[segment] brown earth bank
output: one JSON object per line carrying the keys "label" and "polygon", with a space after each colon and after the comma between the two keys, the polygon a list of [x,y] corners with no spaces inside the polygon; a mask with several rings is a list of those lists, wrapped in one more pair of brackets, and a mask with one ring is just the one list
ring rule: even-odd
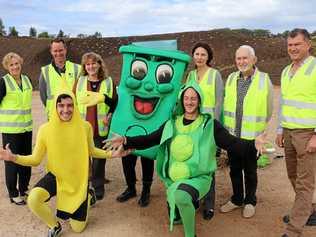
{"label": "brown earth bank", "polygon": [[[292,204],[294,200],[294,194],[287,177],[284,159],[273,159],[278,154],[282,154],[282,150],[278,150],[276,154],[271,155],[272,164],[264,169],[258,169],[258,175],[259,181],[257,194],[258,202],[255,216],[250,219],[242,218],[240,209],[226,214],[219,213],[219,207],[228,200],[231,194],[231,186],[228,168],[219,169],[216,173],[216,204],[215,217],[210,221],[203,220],[200,208],[196,216],[197,237],[234,237],[238,236],[247,237],[280,237],[284,230],[285,226],[282,222],[282,216],[289,213]],[[167,236],[178,237],[183,236],[182,225],[175,226],[173,232],[168,232],[168,217],[164,187],[155,174],[151,193],[152,193],[150,206],[141,209],[137,204],[137,199],[133,199],[123,204],[119,203],[114,199],[126,188],[120,159],[107,160],[106,169],[106,177],[112,181],[106,187],[106,197],[90,210],[89,223],[85,231],[79,235],[72,232],[67,222],[62,222],[64,237],[102,237],[106,236],[117,237],[156,237]],[[20,207],[10,204],[4,181],[4,169],[3,164],[0,173],[0,221],[1,225],[0,232],[0,237],[37,237],[46,236],[47,228],[38,218],[31,213],[27,206]],[[39,125],[45,121],[43,109],[40,103],[38,92],[35,92],[33,98],[34,133],[33,138],[34,142]],[[268,130],[269,140],[273,141],[275,137],[276,121],[276,113],[278,102],[279,88],[275,87],[274,114]],[[30,188],[45,174],[42,166],[33,169]],[[305,227],[304,237],[316,237],[316,227]],[[138,198],[141,191],[141,170],[138,163],[137,169],[138,179]]]}
{"label": "brown earth bank", "polygon": [[[226,29],[217,30],[194,32],[188,32],[167,34],[139,36],[101,38],[84,38],[86,39],[73,38],[65,39],[67,42],[69,59],[79,63],[82,55],[87,52],[92,51],[98,53],[103,57],[107,64],[112,77],[117,83],[119,80],[122,60],[118,50],[120,46],[137,41],[158,40],[177,39],[179,49],[191,54],[191,49],[195,43],[202,41],[210,44],[214,51],[214,56],[213,65],[221,71],[224,80],[230,72],[236,70],[234,64],[234,55],[235,51],[240,45],[247,44],[253,46],[258,57],[258,65],[261,70],[269,73],[271,77],[273,84],[279,85],[279,78],[283,67],[289,62],[287,56],[285,39],[281,37],[271,36],[261,37],[232,30]],[[36,88],[37,86],[40,67],[50,62],[49,45],[50,39],[40,39],[25,37],[13,38],[15,37],[0,37],[0,58],[2,59],[5,54],[12,51],[18,53],[25,59],[24,68],[24,72],[31,77]],[[1,64],[0,71],[1,76],[4,72]],[[191,62],[188,69],[192,69],[193,65]]]}

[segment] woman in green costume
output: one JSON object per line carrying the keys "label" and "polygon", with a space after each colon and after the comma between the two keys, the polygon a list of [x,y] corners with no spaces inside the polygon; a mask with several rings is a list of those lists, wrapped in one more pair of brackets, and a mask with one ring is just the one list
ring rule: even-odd
{"label": "woman in green costume", "polygon": [[237,138],[230,134],[218,121],[211,118],[210,115],[200,112],[200,106],[203,100],[201,90],[196,82],[192,81],[183,87],[179,94],[178,101],[174,112],[174,116],[157,130],[149,135],[133,137],[118,137],[110,141],[110,145],[114,148],[124,143],[124,149],[131,148],[144,149],[154,145],[160,144],[157,156],[157,172],[161,180],[165,184],[169,209],[170,225],[171,231],[174,222],[182,222],[184,227],[185,237],[191,237],[195,236],[195,209],[199,202],[208,192],[212,178],[212,174],[216,168],[216,160],[215,158],[216,146],[239,154],[246,153],[255,146],[258,150],[262,150],[265,138],[260,136],[256,140],[256,144],[252,141]]}

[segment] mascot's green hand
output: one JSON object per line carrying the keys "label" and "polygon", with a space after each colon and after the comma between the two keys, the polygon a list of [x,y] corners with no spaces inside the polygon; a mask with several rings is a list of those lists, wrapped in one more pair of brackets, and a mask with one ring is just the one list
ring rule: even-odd
{"label": "mascot's green hand", "polygon": [[88,91],[87,92],[86,96],[80,97],[78,101],[79,103],[87,106],[88,107],[96,105],[100,103],[104,102],[105,98],[104,94],[96,92]]}

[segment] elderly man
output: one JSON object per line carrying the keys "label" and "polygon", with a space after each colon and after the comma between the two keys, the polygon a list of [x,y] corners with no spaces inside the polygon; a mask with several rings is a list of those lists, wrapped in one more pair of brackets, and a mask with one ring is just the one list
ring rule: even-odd
{"label": "elderly man", "polygon": [[[223,108],[224,110],[224,126],[235,136],[250,140],[254,140],[256,136],[262,134],[266,128],[272,113],[272,85],[267,73],[259,71],[255,65],[257,60],[254,49],[246,44],[238,48],[235,55],[235,60],[238,71],[229,75],[225,87],[225,95]],[[252,217],[255,213],[257,181],[257,151],[254,149],[240,155],[228,152],[230,164],[230,175],[232,184],[233,192],[231,200],[221,207],[220,211],[225,213],[244,206],[243,213],[243,217],[248,218]],[[245,196],[244,193],[244,184],[245,186]]]}
{"label": "elderly man", "polygon": [[287,49],[292,63],[283,70],[281,78],[281,98],[279,115],[280,123],[276,140],[277,145],[285,149],[286,164],[288,176],[295,192],[295,200],[289,218],[284,217],[285,222],[288,222],[285,233],[282,237],[294,237],[302,235],[304,225],[309,221],[313,222],[313,210],[312,203],[315,184],[316,142],[316,58],[310,55],[311,42],[309,32],[304,29],[294,29],[289,34],[287,40]]}
{"label": "elderly man", "polygon": [[66,60],[67,50],[66,45],[64,40],[60,38],[56,38],[51,41],[50,46],[50,52],[53,59],[51,63],[41,68],[41,73],[39,79],[39,85],[40,95],[42,102],[45,107],[47,114],[49,115],[51,104],[55,95],[57,90],[64,86],[63,84],[67,85],[69,89],[72,89],[74,84],[75,80],[77,80],[80,72],[80,65],[74,63]]}

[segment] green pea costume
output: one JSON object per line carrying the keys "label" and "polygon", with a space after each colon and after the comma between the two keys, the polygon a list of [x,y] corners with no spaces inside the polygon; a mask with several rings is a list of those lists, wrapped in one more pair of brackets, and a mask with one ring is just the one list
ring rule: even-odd
{"label": "green pea costume", "polygon": [[195,82],[191,82],[180,91],[174,117],[167,122],[164,127],[157,156],[157,173],[165,185],[167,190],[167,199],[170,209],[170,230],[172,230],[176,206],[180,213],[183,224],[186,237],[194,236],[195,230],[195,209],[193,202],[201,199],[209,190],[212,178],[211,174],[216,170],[216,161],[215,157],[216,147],[213,134],[214,125],[213,120],[208,114],[200,114],[190,125],[183,125],[184,108],[181,99],[184,92],[187,88],[192,87],[199,95],[202,101],[203,100],[201,91],[199,87]]}

